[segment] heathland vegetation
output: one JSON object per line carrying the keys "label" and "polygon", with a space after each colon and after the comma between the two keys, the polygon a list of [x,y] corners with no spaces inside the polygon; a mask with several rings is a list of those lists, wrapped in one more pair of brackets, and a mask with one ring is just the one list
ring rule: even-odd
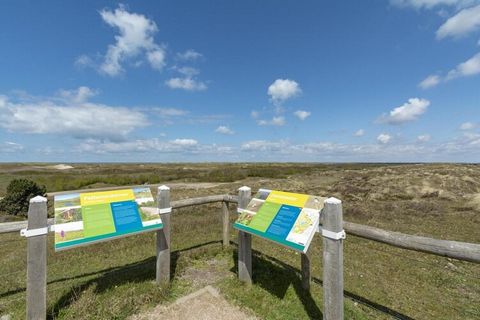
{"label": "heathland vegetation", "polygon": [[[248,185],[254,190],[262,187],[327,196],[335,196],[343,200],[345,220],[401,232],[443,239],[480,243],[480,165],[438,164],[197,164],[72,164],[73,169],[57,170],[49,166],[13,164],[0,166],[0,197],[5,195],[8,184],[14,178],[24,178],[46,186],[48,192],[123,185],[164,183],[172,186],[172,200],[222,193],[236,194],[239,186]],[[312,273],[316,279],[310,295],[302,291],[297,271],[300,264],[300,256],[291,251],[256,238],[252,241],[255,252],[253,264],[254,284],[250,289],[240,285],[235,276],[236,247],[226,250],[221,249],[221,221],[219,204],[175,210],[172,217],[173,265],[173,283],[170,291],[161,291],[151,282],[155,277],[155,236],[150,233],[58,253],[52,252],[53,236],[49,237],[48,288],[48,312],[51,317],[84,319],[107,317],[125,318],[160,303],[166,303],[207,284],[213,284],[232,302],[266,319],[321,318],[322,299],[321,237],[315,237],[312,246]],[[390,319],[393,313],[397,318],[440,319],[480,319],[480,265],[396,248],[348,235],[345,244],[345,268],[346,312],[348,319]],[[2,283],[0,294],[0,314],[12,314],[14,319],[24,315],[26,243],[16,234],[0,235]],[[236,232],[232,230],[231,239],[236,243]],[[231,205],[232,220],[237,216]]]}

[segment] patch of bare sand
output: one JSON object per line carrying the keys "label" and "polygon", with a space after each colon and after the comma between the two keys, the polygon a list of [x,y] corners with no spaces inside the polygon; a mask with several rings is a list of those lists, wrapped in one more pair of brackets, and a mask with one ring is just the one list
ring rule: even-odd
{"label": "patch of bare sand", "polygon": [[67,170],[72,169],[75,167],[68,165],[63,164],[59,164],[57,165],[47,166],[46,168],[50,169],[61,170]]}
{"label": "patch of bare sand", "polygon": [[208,285],[213,285],[219,281],[225,278],[230,277],[234,277],[234,274],[228,271],[228,265],[226,261],[213,259],[206,262],[206,265],[202,266],[196,266],[188,267],[180,276],[181,279],[189,283],[191,288],[194,290],[204,287]]}
{"label": "patch of bare sand", "polygon": [[58,170],[62,171],[65,170],[74,169],[74,167],[69,165],[63,164],[59,164],[55,165],[45,165],[41,166],[35,165],[19,165],[11,166],[5,165],[0,168],[0,172],[11,173],[26,171],[32,171],[53,170]]}
{"label": "patch of bare sand", "polygon": [[231,304],[222,297],[216,289],[210,286],[206,287],[184,297],[180,298],[172,304],[168,305],[160,305],[146,312],[132,316],[129,320],[206,320],[232,320],[259,319],[252,315]]}

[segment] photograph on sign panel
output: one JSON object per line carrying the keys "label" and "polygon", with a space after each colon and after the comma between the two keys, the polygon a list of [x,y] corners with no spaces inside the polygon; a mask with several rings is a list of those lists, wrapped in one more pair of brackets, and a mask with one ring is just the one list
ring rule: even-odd
{"label": "photograph on sign panel", "polygon": [[256,195],[255,196],[256,199],[265,200],[266,200],[269,195],[271,191],[272,190],[264,189],[259,189]]}
{"label": "photograph on sign panel", "polygon": [[67,241],[79,239],[84,237],[82,217],[82,210],[80,204],[80,193],[73,193],[71,194],[58,195],[54,197],[54,205],[55,239],[55,243],[59,243]]}
{"label": "photograph on sign panel", "polygon": [[150,188],[146,187],[148,188],[134,188],[133,191],[136,203],[140,205],[153,205],[155,201],[151,193]]}
{"label": "photograph on sign panel", "polygon": [[133,192],[135,199],[136,204],[137,202],[139,212],[142,222],[144,226],[149,225],[156,223],[161,223],[161,222],[156,203],[151,193],[150,188],[146,187],[142,188],[134,188]]}
{"label": "photograph on sign panel", "polygon": [[153,221],[159,221],[159,223],[161,222],[159,212],[158,214],[158,209],[154,207],[145,207],[141,206],[143,207],[139,207],[139,211],[142,222]]}
{"label": "photograph on sign panel", "polygon": [[241,224],[247,226],[250,224],[252,220],[255,215],[256,214],[247,211],[243,211],[238,218],[236,222],[236,223]]}
{"label": "photograph on sign panel", "polygon": [[79,206],[75,207],[68,207],[56,209],[54,211],[55,213],[54,218],[55,224],[59,224],[71,222],[80,221],[82,220],[82,213],[81,208],[82,207]]}
{"label": "photograph on sign panel", "polygon": [[324,205],[324,200],[327,198],[315,196],[309,196],[304,206],[305,208],[309,208],[313,209],[318,210],[318,211],[322,209]]}
{"label": "photograph on sign panel", "polygon": [[54,207],[57,209],[64,208],[77,207],[81,205],[80,200],[80,194],[78,193],[71,193],[73,194],[56,195],[54,198]]}
{"label": "photograph on sign panel", "polygon": [[[63,209],[58,210],[58,214],[56,211],[55,222],[55,243],[59,243],[83,238],[85,237],[82,216],[81,208],[74,208],[76,209],[61,210]],[[65,218],[72,219],[68,221],[62,222]]]}
{"label": "photograph on sign panel", "polygon": [[258,212],[259,209],[263,204],[265,202],[255,198],[251,200],[246,209],[247,210],[254,213]]}

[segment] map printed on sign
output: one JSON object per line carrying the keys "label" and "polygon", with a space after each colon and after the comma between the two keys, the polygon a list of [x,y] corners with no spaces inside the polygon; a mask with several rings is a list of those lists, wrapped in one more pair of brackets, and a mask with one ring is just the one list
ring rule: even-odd
{"label": "map printed on sign", "polygon": [[55,247],[56,251],[118,237],[162,228],[162,222],[149,188],[139,188],[97,192],[75,193],[58,195],[54,196]]}
{"label": "map printed on sign", "polygon": [[296,250],[303,252],[307,252],[308,248],[319,223],[320,210],[323,208],[325,198],[315,196],[263,189],[260,189],[256,195],[250,202],[247,207],[243,209],[234,225],[237,229],[254,234]]}

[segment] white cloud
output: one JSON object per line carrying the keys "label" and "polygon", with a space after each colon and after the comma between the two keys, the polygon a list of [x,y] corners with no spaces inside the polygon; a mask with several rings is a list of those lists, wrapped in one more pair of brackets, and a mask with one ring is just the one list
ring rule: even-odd
{"label": "white cloud", "polygon": [[430,75],[419,84],[419,87],[426,89],[438,85],[441,81],[446,82],[458,78],[472,76],[480,74],[480,53],[477,53],[476,55],[464,62],[457,65],[457,67],[449,71],[447,75],[443,77],[436,75]]}
{"label": "white cloud", "polygon": [[437,39],[442,39],[448,37],[458,37],[463,36],[480,29],[480,5],[468,8],[462,10],[450,18],[443,24],[439,28],[436,33]]}
{"label": "white cloud", "polygon": [[185,77],[183,78],[177,77],[169,79],[165,83],[166,85],[172,89],[182,89],[188,91],[203,91],[207,89],[207,85],[203,82],[190,77]]}
{"label": "white cloud", "polygon": [[255,110],[252,110],[250,114],[250,115],[253,119],[257,119],[259,116],[259,112]]}
{"label": "white cloud", "polygon": [[183,67],[178,68],[174,68],[180,73],[188,77],[192,77],[199,74],[201,72],[196,68],[185,66]]}
{"label": "white cloud", "polygon": [[203,55],[200,53],[192,49],[189,49],[182,53],[177,53],[177,57],[179,60],[188,61],[193,61],[198,59],[202,57]]}
{"label": "white cloud", "polygon": [[449,72],[445,80],[450,80],[461,77],[472,76],[480,73],[480,53],[477,53],[476,55],[464,62],[459,64],[457,67]]}
{"label": "white cloud", "polygon": [[2,108],[6,107],[8,101],[8,97],[5,95],[0,95],[0,108]]}
{"label": "white cloud", "polygon": [[172,69],[183,75],[180,77],[176,77],[166,80],[165,84],[172,89],[182,89],[188,91],[202,91],[207,89],[208,87],[206,83],[195,79],[196,75],[200,74],[200,70],[196,68],[188,66],[184,66],[180,67],[176,66],[173,66]]}
{"label": "white cloud", "polygon": [[298,118],[303,121],[304,120],[310,116],[311,114],[311,112],[306,111],[302,110],[298,110],[294,112],[294,115]]}
{"label": "white cloud", "polygon": [[8,141],[4,141],[6,142],[0,143],[0,153],[13,153],[21,151],[25,148],[20,144],[14,142]]}
{"label": "white cloud", "polygon": [[90,139],[83,142],[75,148],[75,151],[82,153],[105,154],[123,154],[130,155],[134,153],[146,153],[150,154],[155,153],[180,154],[209,154],[217,156],[230,154],[235,150],[232,147],[213,144],[200,144],[197,140],[188,138],[165,141],[155,138],[150,139],[140,139],[136,140],[115,142]]}
{"label": "white cloud", "polygon": [[[145,54],[148,61],[153,69],[160,70],[165,66],[165,49],[154,42],[154,35],[158,30],[157,25],[151,20],[141,14],[127,12],[124,6],[121,5],[113,11],[105,9],[99,12],[105,23],[118,30],[119,34],[115,36],[116,43],[109,45],[109,46],[103,62],[100,66],[101,72],[110,76],[116,76],[122,73],[124,70],[122,63],[129,59]],[[76,61],[82,65],[84,58]]]}
{"label": "white cloud", "polygon": [[[437,6],[453,6],[456,13],[445,21],[436,32],[437,39],[443,39],[449,37],[458,38],[480,30],[480,0],[391,0],[392,4],[400,6],[410,6],[408,7],[431,9]],[[437,86],[439,83],[448,81],[456,78],[475,75],[480,73],[480,52],[468,60],[460,64],[454,69],[449,71],[446,76],[434,75],[430,75],[417,85],[422,89],[426,89]],[[445,17],[447,11],[442,7],[440,16]]]}
{"label": "white cloud", "polygon": [[246,142],[241,145],[241,150],[244,151],[257,151],[266,152],[279,151],[283,149],[287,146],[287,142],[285,141],[276,141],[258,140],[254,140],[252,141]]}
{"label": "white cloud", "polygon": [[346,144],[327,142],[312,142],[300,144],[296,144],[285,140],[274,141],[264,140],[255,140],[246,142],[242,144],[240,150],[256,159],[294,161],[368,161],[406,161],[410,162],[419,161],[448,161],[452,159],[458,159],[454,161],[471,161],[480,155],[480,134],[471,134],[457,139],[435,144],[425,143],[419,143],[403,144],[391,143],[393,139],[389,134],[384,133],[379,136],[379,142],[375,144]]}
{"label": "white cloud", "polygon": [[299,85],[296,81],[287,79],[276,79],[268,88],[267,94],[272,97],[271,98],[274,103],[281,103],[286,100],[293,97],[297,96],[301,93],[301,89]]}
{"label": "white cloud", "polygon": [[258,125],[265,126],[270,126],[268,125],[275,126],[282,126],[286,124],[286,121],[284,117],[282,116],[275,116],[270,120],[259,120],[257,121]]}
{"label": "white cloud", "polygon": [[441,80],[440,76],[436,75],[431,75],[429,76],[419,83],[419,87],[423,89],[427,89],[433,87],[434,87],[439,84]]}
{"label": "white cloud", "polygon": [[381,133],[379,136],[378,134],[377,141],[382,144],[387,144],[391,141],[392,137],[391,135],[384,133]]}
{"label": "white cloud", "polygon": [[226,135],[233,135],[234,133],[235,132],[228,127],[226,126],[219,126],[215,131],[215,132]]}
{"label": "white cloud", "polygon": [[92,59],[86,55],[80,55],[80,56],[76,58],[74,63],[75,65],[76,66],[80,68],[89,67],[93,67],[94,65],[94,63]]}
{"label": "white cloud", "polygon": [[422,134],[424,135],[420,135],[417,137],[417,141],[420,142],[427,142],[431,140],[431,135],[427,134]]}
{"label": "white cloud", "polygon": [[153,68],[160,71],[165,67],[166,63],[166,53],[164,49],[158,48],[154,50],[152,50],[147,52],[147,58],[152,68]]}
{"label": "white cloud", "polygon": [[464,135],[464,137],[468,140],[470,144],[476,144],[480,145],[480,133],[469,132],[465,132]]}
{"label": "white cloud", "polygon": [[194,139],[176,139],[170,142],[173,143],[171,144],[182,146],[194,146],[198,144],[198,141]]}
{"label": "white cloud", "polygon": [[380,122],[391,124],[401,124],[412,121],[417,120],[419,116],[426,112],[427,109],[431,102],[425,99],[414,98],[410,98],[407,103],[395,108],[388,113],[390,114],[385,114],[380,118]]}
{"label": "white cloud", "polygon": [[187,119],[186,123],[191,124],[189,125],[203,124],[207,124],[224,122],[225,120],[226,119],[231,117],[230,115],[222,114],[206,114],[208,115],[191,116],[191,117]]}
{"label": "white cloud", "polygon": [[453,6],[461,8],[462,7],[467,6],[475,2],[475,0],[390,0],[391,4],[401,7],[412,7],[416,9],[431,9],[438,6]]}
{"label": "white cloud", "polygon": [[88,100],[90,98],[98,94],[98,91],[96,90],[91,89],[85,86],[80,86],[79,88],[72,90],[60,90],[59,92],[59,96],[65,99],[66,101],[75,103],[79,104],[84,102]]}
{"label": "white cloud", "polygon": [[476,128],[476,124],[475,124],[471,122],[465,122],[460,125],[460,129],[463,130],[471,130],[475,128]]}
{"label": "white cloud", "polygon": [[161,117],[178,117],[187,115],[189,112],[185,110],[181,109],[173,108],[155,107],[150,109],[153,111]]}
{"label": "white cloud", "polygon": [[355,137],[359,137],[364,136],[365,132],[365,130],[364,129],[360,129],[358,130],[354,133],[354,134]]}
{"label": "white cloud", "polygon": [[5,95],[0,101],[0,126],[9,131],[36,134],[62,134],[80,138],[103,138],[116,140],[125,138],[127,134],[136,129],[148,125],[147,117],[142,113],[126,107],[117,107],[92,103],[85,101],[93,91],[85,87],[78,88],[80,89],[62,92],[68,99],[58,99],[57,97],[45,98],[9,100]]}

